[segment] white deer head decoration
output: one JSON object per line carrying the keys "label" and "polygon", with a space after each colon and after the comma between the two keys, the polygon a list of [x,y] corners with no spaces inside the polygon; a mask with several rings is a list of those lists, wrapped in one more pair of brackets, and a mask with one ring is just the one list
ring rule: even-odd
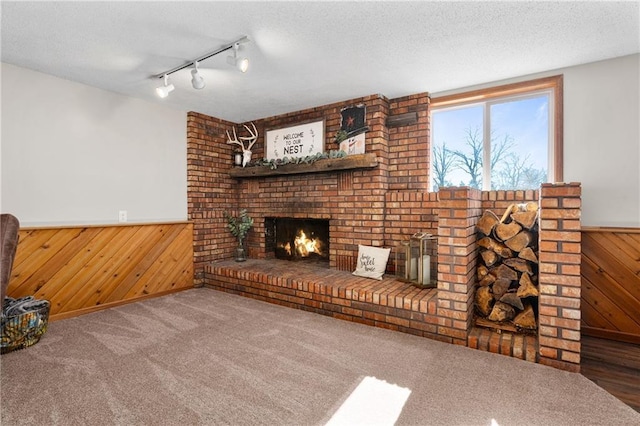
{"label": "white deer head decoration", "polygon": [[[237,137],[235,126],[233,129],[233,139],[227,130],[228,144],[235,144],[239,145],[242,149],[243,158],[242,161],[242,167],[244,167],[250,162],[252,154],[251,148],[255,143],[258,137],[258,132],[254,124],[251,122],[252,130],[249,126],[245,125],[244,126],[251,136],[247,137]],[[248,146],[246,149],[243,142],[248,141]]]}

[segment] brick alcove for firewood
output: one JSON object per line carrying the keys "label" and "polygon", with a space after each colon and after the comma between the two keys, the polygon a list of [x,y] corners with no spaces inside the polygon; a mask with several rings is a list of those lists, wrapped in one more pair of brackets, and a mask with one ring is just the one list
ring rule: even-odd
{"label": "brick alcove for firewood", "polygon": [[538,222],[538,203],[529,203],[512,204],[498,215],[491,210],[485,210],[477,223],[479,254],[479,260],[477,268],[478,284],[475,295],[476,325],[493,329],[526,334],[536,334],[538,329],[538,277],[539,273]]}

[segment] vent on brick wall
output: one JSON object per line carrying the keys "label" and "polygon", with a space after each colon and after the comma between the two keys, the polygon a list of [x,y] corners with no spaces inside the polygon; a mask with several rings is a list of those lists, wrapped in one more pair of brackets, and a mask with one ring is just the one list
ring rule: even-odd
{"label": "vent on brick wall", "polygon": [[407,126],[415,124],[418,122],[418,116],[416,112],[407,113],[389,116],[386,121],[386,125],[390,128]]}

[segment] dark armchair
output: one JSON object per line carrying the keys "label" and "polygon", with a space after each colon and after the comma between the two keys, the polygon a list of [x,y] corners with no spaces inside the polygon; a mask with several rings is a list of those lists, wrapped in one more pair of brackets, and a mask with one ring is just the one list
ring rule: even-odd
{"label": "dark armchair", "polygon": [[0,283],[1,287],[0,302],[0,312],[2,312],[2,308],[6,294],[11,274],[14,259],[19,239],[19,222],[17,218],[10,214],[0,214],[0,256],[1,260],[0,267]]}

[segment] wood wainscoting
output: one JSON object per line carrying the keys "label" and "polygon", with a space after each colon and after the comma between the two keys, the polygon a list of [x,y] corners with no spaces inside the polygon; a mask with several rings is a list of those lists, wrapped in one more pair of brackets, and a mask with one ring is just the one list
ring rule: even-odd
{"label": "wood wainscoting", "polygon": [[33,228],[21,228],[19,242],[8,288],[8,295],[15,298],[30,295],[38,299],[45,299],[51,302],[50,320],[66,318],[129,302],[193,287],[193,224],[188,222],[173,223]]}
{"label": "wood wainscoting", "polygon": [[633,343],[640,343],[640,229],[618,228],[582,228],[582,260],[581,264],[582,286],[581,292],[582,326],[583,333],[588,335]]}

